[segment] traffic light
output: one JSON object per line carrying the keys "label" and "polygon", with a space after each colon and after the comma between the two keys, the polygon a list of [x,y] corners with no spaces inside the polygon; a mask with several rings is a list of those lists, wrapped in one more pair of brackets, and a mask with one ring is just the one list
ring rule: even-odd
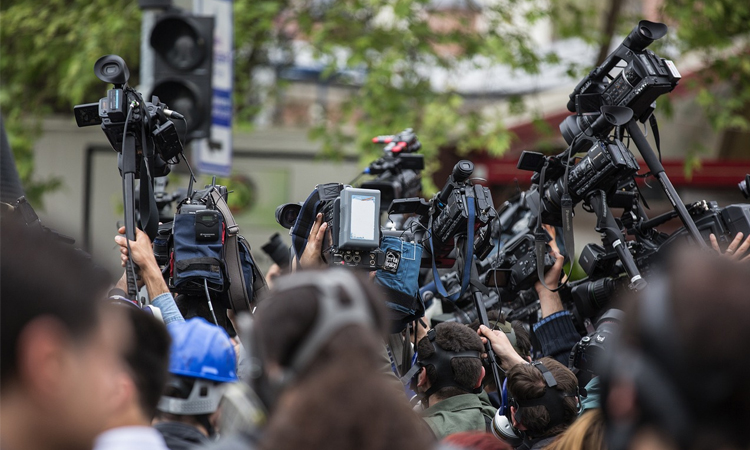
{"label": "traffic light", "polygon": [[151,32],[150,43],[154,51],[154,82],[151,94],[156,96],[171,109],[185,116],[187,128],[180,120],[174,121],[180,136],[186,136],[186,142],[194,139],[207,138],[210,134],[213,91],[212,85],[213,42],[214,17],[200,17],[184,12],[171,11],[158,16]]}

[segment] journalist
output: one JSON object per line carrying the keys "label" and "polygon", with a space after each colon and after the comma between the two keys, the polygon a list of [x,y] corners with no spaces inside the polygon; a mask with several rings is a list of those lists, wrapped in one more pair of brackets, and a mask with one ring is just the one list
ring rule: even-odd
{"label": "journalist", "polygon": [[105,429],[117,406],[118,378],[125,368],[121,357],[131,336],[127,323],[104,302],[109,282],[83,253],[63,244],[51,233],[17,223],[12,215],[4,214],[0,222],[0,323],[0,447],[7,450],[34,449],[91,449],[95,437]]}
{"label": "journalist", "polygon": [[750,434],[746,431],[750,419],[750,384],[747,377],[750,372],[750,327],[746,324],[750,313],[750,267],[745,263],[697,249],[686,249],[675,254],[669,261],[662,276],[653,276],[647,289],[624,302],[625,318],[622,324],[621,345],[612,352],[612,357],[602,376],[602,406],[607,424],[610,449],[688,449],[747,449],[750,445]]}
{"label": "journalist", "polygon": [[151,426],[161,394],[167,382],[168,371],[170,338],[163,323],[148,312],[141,309],[133,303],[126,300],[115,299],[111,301],[115,309],[130,323],[133,332],[124,355],[125,369],[115,379],[118,388],[113,399],[116,405],[115,412],[107,421],[107,430],[97,438],[94,450],[122,450],[136,448],[140,450],[168,450],[160,433]]}
{"label": "journalist", "polygon": [[484,349],[481,341],[477,334],[467,326],[453,322],[445,322],[438,325],[417,343],[417,364],[421,367],[416,376],[416,387],[426,408],[420,413],[438,440],[451,434],[464,431],[489,431],[496,409],[489,404],[489,399],[478,395],[482,390],[482,380],[486,374],[480,357]]}
{"label": "journalist", "polygon": [[505,333],[480,326],[479,334],[490,342],[493,350],[498,357],[507,377],[507,391],[504,402],[507,406],[505,412],[511,433],[508,433],[516,448],[533,449],[540,449],[550,444],[556,437],[567,429],[577,418],[581,407],[577,378],[569,369],[553,359],[545,357],[540,360],[529,363],[516,353]]}
{"label": "journalist", "polygon": [[169,450],[184,450],[200,444],[206,444],[218,436],[218,425],[219,406],[226,384],[238,381],[236,370],[236,357],[235,350],[229,337],[223,329],[200,318],[194,318],[184,322],[177,322],[168,326],[172,341],[169,358],[169,369],[170,377],[158,403],[155,424],[155,428],[162,434]]}

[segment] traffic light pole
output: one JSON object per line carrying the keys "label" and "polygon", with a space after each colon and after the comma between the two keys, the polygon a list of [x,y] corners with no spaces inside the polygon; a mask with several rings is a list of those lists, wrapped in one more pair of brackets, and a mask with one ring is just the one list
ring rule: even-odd
{"label": "traffic light pole", "polygon": [[140,83],[139,90],[149,96],[146,101],[150,101],[150,93],[152,92],[154,83],[154,51],[150,44],[150,34],[156,20],[157,10],[153,9],[144,9],[142,13],[141,39],[140,52]]}

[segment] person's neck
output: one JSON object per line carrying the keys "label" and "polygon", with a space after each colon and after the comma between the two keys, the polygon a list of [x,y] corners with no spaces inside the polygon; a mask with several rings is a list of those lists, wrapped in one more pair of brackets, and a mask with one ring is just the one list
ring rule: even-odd
{"label": "person's neck", "polygon": [[0,447],[5,450],[39,449],[43,448],[52,449],[61,447],[62,443],[46,440],[49,435],[45,433],[40,433],[39,424],[44,422],[44,418],[34,410],[32,402],[13,395],[5,395],[0,401]]}
{"label": "person's neck", "polygon": [[120,412],[112,417],[107,424],[106,430],[117,428],[137,426],[142,426],[147,427],[151,426],[151,421],[149,420],[141,409],[139,405],[131,404],[120,410]]}

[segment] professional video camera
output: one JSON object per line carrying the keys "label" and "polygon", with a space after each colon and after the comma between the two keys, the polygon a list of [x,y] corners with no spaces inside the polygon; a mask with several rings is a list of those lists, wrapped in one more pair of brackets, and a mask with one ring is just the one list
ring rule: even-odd
{"label": "professional video camera", "polygon": [[295,253],[299,256],[305,247],[307,238],[318,213],[322,213],[324,221],[329,225],[323,244],[323,256],[329,264],[355,267],[367,270],[376,270],[384,265],[385,255],[379,248],[381,239],[380,220],[380,206],[381,192],[377,190],[356,188],[338,183],[319,184],[303,205],[293,203],[281,205],[276,209],[276,218],[279,224],[290,229]]}
{"label": "professional video camera", "polygon": [[[632,109],[637,120],[644,122],[651,116],[654,108],[653,102],[661,95],[672,91],[681,77],[673,62],[659,57],[645,47],[666,35],[668,27],[664,24],[642,20],[600,66],[596,67],[579,83],[571,94],[567,107],[569,111],[578,113],[579,117],[574,119],[568,118],[564,121],[569,129],[579,128],[582,132],[590,122],[586,117],[587,113],[598,112],[601,106],[623,106]],[[621,61],[627,64],[614,79],[610,79],[610,73]]]}
{"label": "professional video camera", "polygon": [[441,268],[451,267],[455,262],[455,239],[460,236],[467,236],[472,251],[465,256],[469,263],[472,255],[487,255],[494,246],[491,236],[491,223],[497,216],[489,189],[474,183],[468,178],[473,174],[474,166],[470,161],[462,160],[456,164],[443,189],[429,201],[418,198],[398,199],[394,200],[389,210],[389,214],[418,214],[405,223],[405,227],[413,232],[416,238],[429,252],[423,253],[423,267],[435,266]]}
{"label": "professional video camera", "polygon": [[[185,120],[182,115],[170,110],[155,97],[149,102],[144,101],[140,93],[127,85],[129,71],[123,59],[115,55],[107,55],[98,59],[94,66],[95,75],[101,80],[115,85],[100,102],[74,106],[74,113],[79,127],[100,125],[114,150],[118,152],[118,165],[123,181],[123,196],[126,236],[128,240],[135,240],[135,220],[136,214],[134,197],[135,179],[140,177],[140,226],[152,240],[156,237],[158,226],[158,210],[153,194],[152,177],[168,175],[170,169],[167,161],[173,160],[184,150],[174,126],[169,117]],[[129,258],[126,267],[128,294],[134,299],[137,294],[135,266]]]}
{"label": "professional video camera", "polygon": [[[100,125],[114,150],[122,153],[127,144],[126,139],[133,139],[137,157],[153,158],[154,167],[150,173],[154,177],[167,175],[170,170],[166,162],[173,159],[183,151],[183,147],[171,118],[184,119],[182,115],[169,109],[154,96],[151,102],[144,101],[140,93],[127,85],[129,70],[123,59],[116,55],[106,55],[97,60],[94,67],[95,74],[101,81],[114,84],[114,88],[107,92],[107,96],[94,103],[78,105],[73,108],[78,127]],[[136,179],[140,177],[141,164],[135,164]],[[119,163],[121,173],[123,172],[121,153]]]}
{"label": "professional video camera", "polygon": [[569,358],[569,368],[575,373],[582,371],[595,375],[599,372],[606,353],[611,350],[612,346],[611,342],[618,333],[619,326],[624,318],[624,312],[618,309],[609,309],[597,320],[595,331],[582,338],[572,349]]}
{"label": "professional video camera", "polygon": [[376,175],[376,178],[362,183],[360,188],[369,189],[378,189],[381,193],[381,210],[386,212],[394,199],[418,196],[422,192],[421,177],[421,172],[424,168],[424,157],[414,153],[421,149],[421,144],[412,129],[409,128],[396,135],[390,135],[378,136],[372,139],[373,143],[380,144],[386,144],[383,150],[386,155],[371,163],[362,173],[369,175]]}

